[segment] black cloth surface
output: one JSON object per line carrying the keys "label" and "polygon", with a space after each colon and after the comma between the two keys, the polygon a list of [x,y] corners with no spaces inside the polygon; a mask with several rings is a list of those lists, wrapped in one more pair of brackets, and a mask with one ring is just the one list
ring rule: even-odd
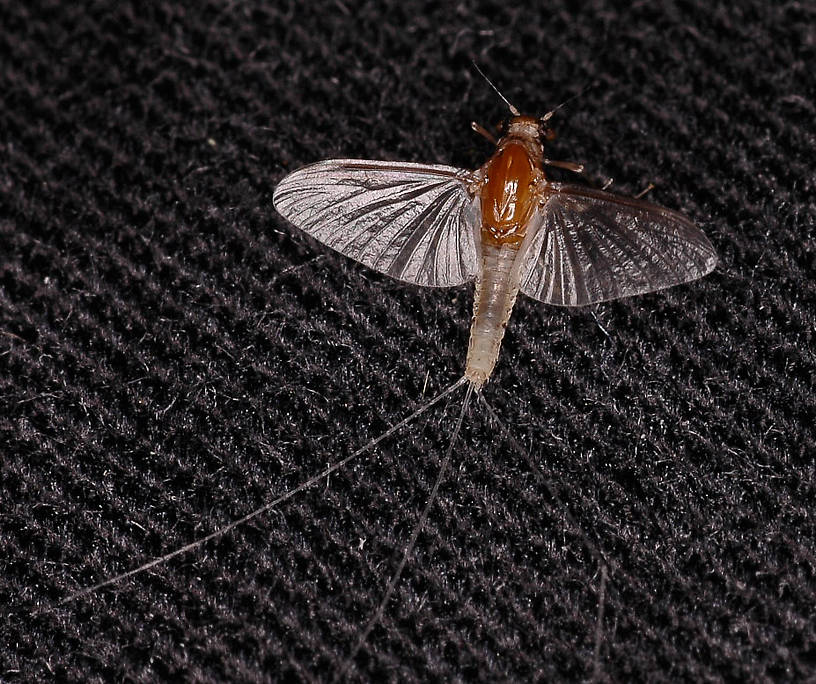
{"label": "black cloth surface", "polygon": [[476,168],[492,151],[469,127],[473,119],[490,128],[507,110],[470,64],[473,58],[521,110],[539,114],[593,85],[555,115],[551,158],[583,162],[595,184],[613,176],[617,193],[632,195],[654,182],[649,199],[693,217],[722,256],[717,271],[696,283],[574,312],[519,298],[486,399],[502,419],[498,428],[481,402],[473,402],[435,506],[384,616],[350,666],[351,680],[803,681],[816,672],[816,400],[816,239],[814,198],[816,6],[813,2],[546,3],[466,2],[0,2],[0,679],[264,681],[329,678],[344,661],[378,603],[430,492],[461,404],[461,392],[368,454],[254,521],[157,567],[61,605],[62,598],[222,527],[348,455],[462,375],[473,289],[433,290],[402,285],[332,253],[287,224],[272,208],[272,189],[288,171],[327,157],[394,159]]}

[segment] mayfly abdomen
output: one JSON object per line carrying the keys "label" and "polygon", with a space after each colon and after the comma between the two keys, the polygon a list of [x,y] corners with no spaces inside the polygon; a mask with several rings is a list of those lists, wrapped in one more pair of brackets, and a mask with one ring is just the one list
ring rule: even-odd
{"label": "mayfly abdomen", "polygon": [[473,316],[466,364],[465,375],[478,391],[491,375],[496,363],[504,334],[519,288],[519,270],[517,262],[522,253],[518,245],[506,244],[497,246],[487,243],[482,246],[482,268],[476,284]]}

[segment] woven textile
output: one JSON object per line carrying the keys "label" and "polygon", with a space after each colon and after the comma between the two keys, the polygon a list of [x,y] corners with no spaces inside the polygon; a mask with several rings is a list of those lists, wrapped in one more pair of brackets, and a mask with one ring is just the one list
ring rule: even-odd
{"label": "woven textile", "polygon": [[350,677],[366,680],[803,680],[816,672],[816,401],[815,6],[813,2],[765,2],[565,3],[466,2],[60,2],[0,0],[0,608],[0,679],[264,681],[330,678],[351,652],[362,627],[378,604],[434,482],[461,400],[461,393],[342,470],[247,525],[157,567],[61,606],[60,599],[222,527],[349,454],[456,380],[462,373],[473,289],[428,290],[402,285],[330,252],[285,223],[272,209],[272,189],[289,170],[326,157],[397,159],[476,168],[492,151],[469,122],[491,126],[507,112],[470,63],[475,59],[520,110],[539,114],[593,85],[555,115],[550,157],[586,163],[590,181],[631,196],[654,182],[649,199],[693,217],[716,245],[722,261],[712,276],[668,291],[571,312],[519,297],[495,374],[483,392],[502,425],[477,401],[468,413],[450,473],[385,615],[351,665]]}

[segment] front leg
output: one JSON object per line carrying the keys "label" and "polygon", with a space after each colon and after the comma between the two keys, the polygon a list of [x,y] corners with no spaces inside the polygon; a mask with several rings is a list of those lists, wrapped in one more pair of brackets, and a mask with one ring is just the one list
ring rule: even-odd
{"label": "front leg", "polygon": [[471,124],[472,129],[477,133],[484,137],[494,145],[498,144],[497,140],[490,132],[477,122],[473,121]]}

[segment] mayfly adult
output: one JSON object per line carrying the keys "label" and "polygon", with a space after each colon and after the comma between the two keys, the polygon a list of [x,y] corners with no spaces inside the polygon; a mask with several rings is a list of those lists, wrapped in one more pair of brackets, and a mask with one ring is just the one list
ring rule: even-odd
{"label": "mayfly adult", "polygon": [[547,159],[543,145],[556,137],[549,123],[555,109],[540,117],[524,116],[502,96],[512,113],[497,141],[477,123],[472,127],[497,145],[492,156],[475,171],[440,165],[346,159],[323,160],[287,175],[276,188],[273,201],[277,211],[295,226],[332,249],[379,272],[417,286],[452,287],[475,281],[474,307],[463,377],[443,394],[466,383],[466,396],[435,486],[378,609],[362,633],[352,658],[381,616],[427,516],[448,463],[472,392],[480,392],[494,371],[506,327],[519,292],[544,303],[567,307],[579,307],[654,291],[701,278],[717,265],[716,251],[704,233],[681,214],[637,198],[629,198],[588,187],[552,181],[543,170],[549,165],[580,172],[581,165]]}
{"label": "mayfly adult", "polygon": [[637,198],[628,198],[593,188],[552,180],[545,171],[546,166],[581,172],[581,165],[547,159],[544,144],[555,137],[549,123],[555,110],[540,117],[524,116],[502,96],[511,113],[498,141],[477,123],[472,127],[496,144],[494,153],[479,169],[469,170],[441,165],[334,158],[307,166],[284,177],[272,196],[275,209],[290,223],[332,249],[375,270],[412,285],[443,288],[475,283],[474,307],[463,376],[417,410],[350,455],[254,511],[207,536],[130,571],[68,596],[63,603],[117,582],[195,548],[268,511],[321,480],[380,443],[459,388],[466,387],[465,397],[434,485],[376,611],[365,625],[346,663],[347,668],[383,614],[426,521],[446,471],[472,394],[480,394],[497,364],[504,333],[519,292],[541,302],[564,307],[579,307],[654,291],[697,279],[713,270],[717,262],[716,252],[703,232],[681,214]]}

